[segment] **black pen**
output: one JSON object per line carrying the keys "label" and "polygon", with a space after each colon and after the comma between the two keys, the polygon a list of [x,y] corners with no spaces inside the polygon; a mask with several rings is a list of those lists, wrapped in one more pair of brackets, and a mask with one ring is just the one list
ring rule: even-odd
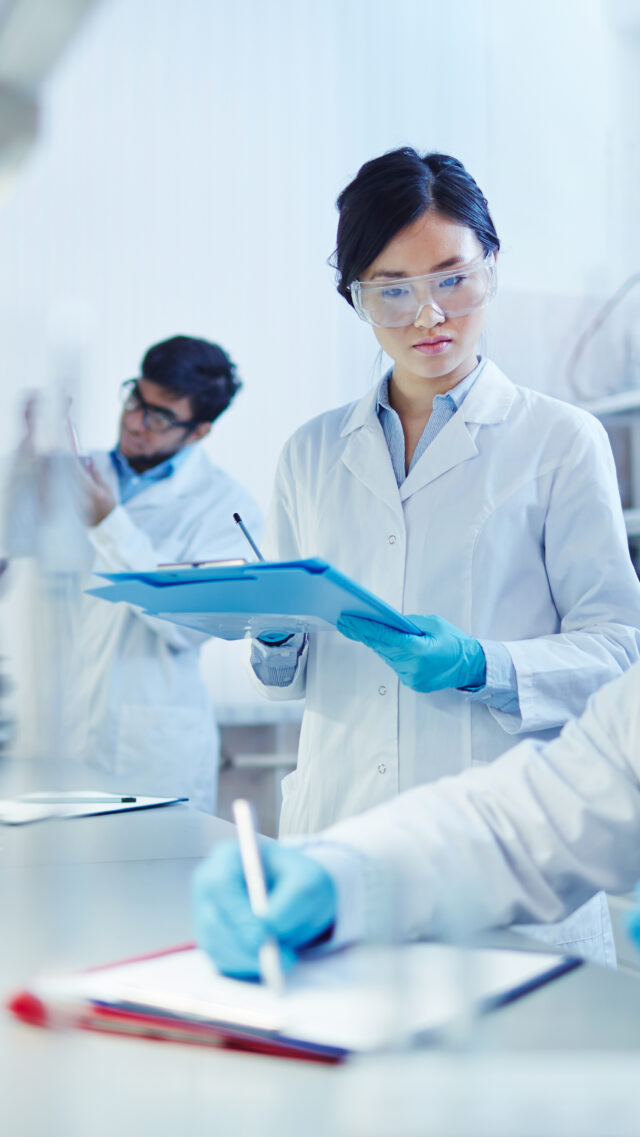
{"label": "black pen", "polygon": [[235,522],[239,527],[243,534],[259,561],[264,562],[264,558],[251,536],[238,513],[234,511],[233,518]]}
{"label": "black pen", "polygon": [[62,804],[66,805],[85,804],[99,804],[108,805],[121,803],[126,804],[135,803],[138,799],[134,796],[105,795],[101,796],[87,795],[74,795],[71,790],[69,794],[63,793],[39,796],[35,795],[24,795],[21,800],[26,804],[40,804],[47,805]]}

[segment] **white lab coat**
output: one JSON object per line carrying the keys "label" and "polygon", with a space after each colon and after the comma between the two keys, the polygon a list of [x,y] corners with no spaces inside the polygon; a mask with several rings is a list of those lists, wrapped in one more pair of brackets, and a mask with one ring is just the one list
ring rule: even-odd
{"label": "white lab coat", "polygon": [[401,903],[395,908],[402,938],[445,936],[460,928],[471,931],[518,922],[558,920],[598,890],[625,892],[640,878],[640,663],[592,697],[581,720],[569,722],[558,739],[545,746],[528,739],[487,768],[477,768],[399,796],[394,801],[329,828],[307,851],[325,865],[356,873],[360,886],[349,903],[359,905],[364,925],[379,901],[380,879],[387,879]]}
{"label": "white lab coat", "polygon": [[[67,708],[70,750],[76,757],[116,775],[123,788],[130,792],[188,796],[195,807],[212,812],[216,804],[218,736],[212,703],[199,671],[199,652],[206,635],[141,613],[140,609],[84,595],[75,616],[74,676]],[[211,463],[201,446],[195,445],[173,475],[149,486],[124,505],[118,505],[102,523],[88,532],[94,555],[93,572],[153,569],[159,563],[246,556],[246,547],[231,514],[238,510],[252,531],[260,532],[262,523],[258,507],[242,485]],[[96,466],[119,500],[118,481],[108,453],[94,454]],[[95,577],[86,580],[87,587],[101,584]]]}
{"label": "white lab coat", "polygon": [[[492,362],[487,362],[467,397],[398,488],[376,408],[375,389],[353,405],[326,413],[300,428],[286,445],[279,464],[265,542],[267,556],[282,559],[320,555],[404,613],[437,614],[476,638],[504,642],[517,676],[520,715],[506,714],[457,689],[422,694],[400,684],[391,668],[369,649],[334,632],[312,634],[291,687],[262,687],[269,698],[306,697],[297,769],[284,779],[280,835],[306,834],[394,798],[398,792],[495,759],[524,734],[548,742],[572,715],[580,715],[590,694],[640,658],[640,585],[630,561],[613,459],[605,431],[592,416],[565,403],[513,385]],[[606,934],[611,958],[611,931],[604,898],[597,898],[591,910],[557,933],[558,942]]]}
{"label": "white lab coat", "polygon": [[517,678],[520,715],[502,713],[456,689],[424,694],[400,684],[391,668],[369,649],[334,632],[311,634],[292,687],[262,687],[271,699],[307,696],[297,769],[284,780],[281,834],[308,833],[392,798],[402,790],[498,757],[522,733],[549,741],[572,715],[580,715],[590,694],[640,658],[640,586],[629,557],[613,460],[605,431],[592,416],[565,403],[515,386],[489,361],[466,398],[398,488],[376,409],[375,390],[353,405],[326,413],[300,428],[286,445],[280,461],[264,544],[268,556],[280,559],[320,555],[404,613],[435,613],[479,639],[504,642],[513,662]]}

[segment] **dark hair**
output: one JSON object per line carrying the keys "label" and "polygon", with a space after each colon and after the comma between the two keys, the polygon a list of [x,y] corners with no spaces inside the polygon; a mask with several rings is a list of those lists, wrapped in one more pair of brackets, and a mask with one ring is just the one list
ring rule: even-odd
{"label": "dark hair", "polygon": [[367,269],[395,235],[432,209],[472,229],[486,254],[498,251],[500,244],[486,201],[479,187],[460,161],[446,154],[430,153],[421,157],[413,148],[405,147],[387,153],[366,163],[337,199],[339,218],[336,249],[332,262],[337,271],[337,290],[351,304],[350,285]]}
{"label": "dark hair", "polygon": [[236,368],[227,353],[218,345],[201,339],[179,335],[150,347],[142,360],[141,373],[143,377],[177,394],[190,397],[193,410],[193,420],[201,422],[212,422],[227,408],[242,384],[235,376]]}

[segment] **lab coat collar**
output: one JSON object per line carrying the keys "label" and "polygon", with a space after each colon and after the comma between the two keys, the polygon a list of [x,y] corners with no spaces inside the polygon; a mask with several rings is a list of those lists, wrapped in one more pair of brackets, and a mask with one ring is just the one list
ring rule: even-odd
{"label": "lab coat collar", "polygon": [[512,405],[516,392],[516,387],[492,361],[488,360],[459,409],[458,414],[462,416],[465,422],[489,425],[504,421]]}
{"label": "lab coat collar", "polygon": [[347,467],[381,499],[397,510],[398,506],[419,489],[461,463],[473,458],[478,452],[475,440],[476,430],[470,430],[468,424],[489,425],[504,421],[515,397],[515,387],[489,359],[461,406],[425,451],[398,490],[388,449],[377,415],[377,386],[370,391],[349,411],[340,435],[347,440],[342,458]]}
{"label": "lab coat collar", "polygon": [[420,489],[462,463],[473,459],[478,453],[476,437],[480,427],[501,422],[506,418],[515,396],[515,387],[493,363],[488,361],[456,413],[445,425],[418,460],[400,487],[400,497],[403,502]]}
{"label": "lab coat collar", "polygon": [[[511,382],[491,360],[487,360],[478,377],[459,409],[459,413],[465,421],[483,424],[493,424],[504,420],[513,401],[516,387]],[[370,390],[356,403],[351,407],[341,431],[341,438],[371,422],[373,418],[377,418],[377,402],[379,383]]]}
{"label": "lab coat collar", "polygon": [[396,478],[384,433],[377,414],[377,385],[348,412],[347,418],[341,432],[341,437],[346,439],[341,460],[347,467],[378,499],[383,501],[391,508],[402,524],[402,510]]}
{"label": "lab coat collar", "polygon": [[377,410],[378,384],[369,391],[359,401],[352,405],[341,431],[341,437],[345,437],[362,427],[366,425],[371,425],[377,418]]}
{"label": "lab coat collar", "polygon": [[[191,452],[185,458],[171,476],[149,484],[130,500],[126,508],[144,506],[164,505],[169,500],[190,496],[200,483],[205,484],[211,479],[211,466],[207,456],[198,443],[190,448]],[[93,456],[99,472],[111,487],[117,500],[120,500],[118,478],[109,454],[100,453]]]}

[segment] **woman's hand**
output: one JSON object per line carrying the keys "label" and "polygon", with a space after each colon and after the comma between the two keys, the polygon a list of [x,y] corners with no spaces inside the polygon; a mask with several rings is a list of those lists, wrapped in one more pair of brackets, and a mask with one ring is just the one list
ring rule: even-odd
{"label": "woman's hand", "polygon": [[346,637],[364,644],[372,649],[391,666],[403,683],[416,691],[427,692],[448,688],[475,689],[484,686],[486,679],[486,660],[480,643],[440,617],[411,615],[407,617],[422,631],[422,635],[407,634],[372,620],[343,613],[336,627]]}

